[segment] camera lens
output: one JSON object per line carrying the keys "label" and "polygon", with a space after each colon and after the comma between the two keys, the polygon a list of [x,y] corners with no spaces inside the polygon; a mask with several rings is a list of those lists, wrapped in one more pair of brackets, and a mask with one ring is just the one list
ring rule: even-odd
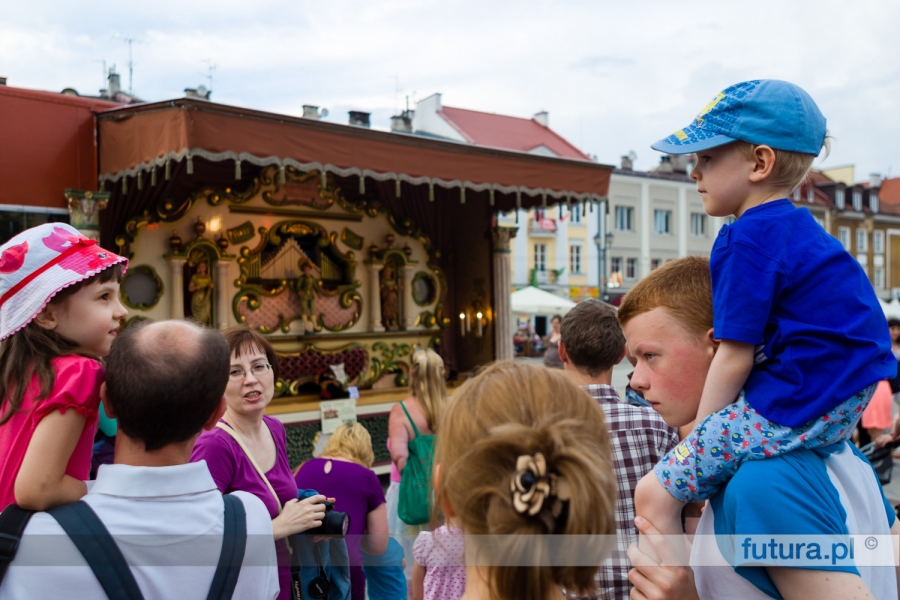
{"label": "camera lens", "polygon": [[348,534],[350,523],[350,518],[348,514],[336,511],[328,511],[325,516],[322,527],[323,533],[325,535],[343,538]]}

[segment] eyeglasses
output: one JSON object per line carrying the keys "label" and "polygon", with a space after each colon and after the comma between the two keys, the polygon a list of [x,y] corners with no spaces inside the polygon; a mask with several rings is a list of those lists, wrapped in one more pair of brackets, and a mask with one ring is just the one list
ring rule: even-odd
{"label": "eyeglasses", "polygon": [[[258,378],[268,372],[272,367],[272,365],[267,363],[257,363],[250,368],[250,371],[254,377]],[[245,379],[247,373],[243,368],[235,367],[229,371],[229,379],[232,381],[240,381]]]}

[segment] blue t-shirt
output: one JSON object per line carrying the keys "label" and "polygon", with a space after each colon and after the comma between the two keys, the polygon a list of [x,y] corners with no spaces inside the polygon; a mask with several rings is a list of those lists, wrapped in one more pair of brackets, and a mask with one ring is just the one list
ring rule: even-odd
{"label": "blue t-shirt", "polygon": [[885,317],[870,282],[857,261],[802,208],[795,208],[789,200],[782,199],[748,209],[735,223],[722,227],[713,247],[710,262],[713,291],[714,337],[757,345],[756,363],[745,385],[747,402],[764,417],[783,426],[797,427],[822,416],[868,386],[896,375],[897,369]]}
{"label": "blue t-shirt", "polygon": [[729,598],[781,598],[765,567],[783,567],[854,573],[860,576],[876,598],[897,597],[893,552],[890,529],[895,519],[894,511],[885,498],[873,470],[853,445],[846,442],[815,450],[803,449],[761,461],[748,461],[742,464],[732,479],[709,501],[697,530],[691,560],[700,597]]}

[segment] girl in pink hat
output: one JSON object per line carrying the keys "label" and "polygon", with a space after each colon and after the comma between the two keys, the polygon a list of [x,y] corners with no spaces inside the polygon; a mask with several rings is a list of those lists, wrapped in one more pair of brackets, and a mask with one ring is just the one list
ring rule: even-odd
{"label": "girl in pink hat", "polygon": [[128,260],[102,248],[67,224],[49,223],[22,232],[0,247],[0,457],[0,510],[13,502],[30,510],[42,510],[76,501],[86,494],[94,435],[97,429],[100,387],[105,377],[99,358],[107,355],[126,311],[119,299],[119,285]]}

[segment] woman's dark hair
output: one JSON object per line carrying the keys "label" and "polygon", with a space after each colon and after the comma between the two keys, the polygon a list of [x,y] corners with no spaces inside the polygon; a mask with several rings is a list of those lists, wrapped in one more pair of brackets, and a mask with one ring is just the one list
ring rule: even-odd
{"label": "woman's dark hair", "polygon": [[552,316],[550,320],[550,321],[552,325],[553,320],[558,320],[561,324],[562,320],[562,316],[558,314],[556,314]]}
{"label": "woman's dark hair", "polygon": [[[58,357],[74,354],[85,354],[78,351],[77,344],[53,331],[42,328],[32,320],[24,327],[0,343],[0,411],[4,412],[0,420],[0,425],[4,424],[17,412],[21,409],[26,391],[36,374],[40,386],[36,402],[45,399],[50,393],[55,383],[55,374],[51,365],[51,360]],[[49,300],[49,304],[59,305],[85,286],[95,283],[121,282],[124,271],[122,264],[115,264],[95,275],[74,284],[59,291]]]}
{"label": "woman's dark hair", "polygon": [[240,358],[243,352],[257,348],[265,354],[268,361],[272,366],[275,381],[277,382],[280,374],[279,363],[277,355],[275,351],[269,342],[263,335],[256,331],[251,329],[245,325],[238,325],[229,328],[223,332],[231,351],[236,357]]}

